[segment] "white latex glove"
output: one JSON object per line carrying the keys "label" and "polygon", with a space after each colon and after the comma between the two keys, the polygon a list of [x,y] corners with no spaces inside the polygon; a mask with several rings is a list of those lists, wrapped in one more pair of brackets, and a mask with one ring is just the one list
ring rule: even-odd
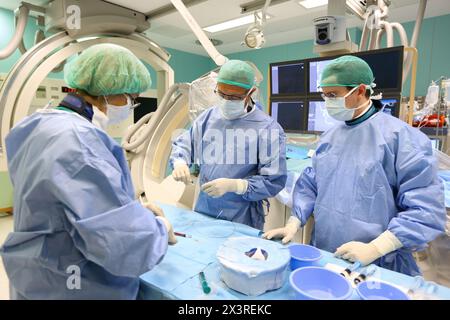
{"label": "white latex glove", "polygon": [[288,222],[285,227],[281,228],[274,229],[264,233],[262,237],[269,240],[273,238],[282,238],[282,243],[285,244],[291,241],[299,229],[299,228],[301,224],[299,219],[293,216],[291,216],[288,221]]}
{"label": "white latex glove", "polygon": [[175,244],[177,241],[173,231],[173,228],[171,224],[165,216],[163,210],[158,206],[153,203],[149,202],[144,204],[144,206],[148,209],[152,211],[156,218],[163,222],[165,226],[168,233],[168,243],[171,244]]}
{"label": "white latex glove", "polygon": [[345,244],[338,248],[335,253],[335,256],[354,262],[358,261],[364,266],[368,265],[377,259],[385,255],[402,247],[402,243],[390,231],[386,231],[374,240],[369,243],[365,243],[353,241]]}
{"label": "white latex glove", "polygon": [[175,181],[181,181],[187,184],[189,183],[191,179],[189,167],[187,165],[184,161],[175,161],[174,164],[174,169],[172,173],[172,175]]}
{"label": "white latex glove", "polygon": [[237,194],[243,194],[247,191],[248,185],[248,181],[241,179],[235,179],[219,178],[204,184],[201,187],[202,191],[206,193],[210,196],[215,198],[220,197],[229,192],[233,192]]}
{"label": "white latex glove", "polygon": [[168,243],[171,245],[173,245],[177,243],[177,240],[174,233],[173,228],[171,224],[167,219],[167,218],[160,216],[158,216],[155,218],[163,222],[165,226],[168,233]]}
{"label": "white latex glove", "polygon": [[158,216],[165,217],[163,210],[158,206],[153,203],[152,203],[149,202],[144,204],[145,207],[153,212],[155,216]]}

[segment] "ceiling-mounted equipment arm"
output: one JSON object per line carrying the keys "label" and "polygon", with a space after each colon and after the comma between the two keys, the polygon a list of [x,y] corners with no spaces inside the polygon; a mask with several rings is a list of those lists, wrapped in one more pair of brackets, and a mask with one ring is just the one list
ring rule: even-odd
{"label": "ceiling-mounted equipment arm", "polygon": [[[19,7],[19,8],[14,11],[15,28],[15,32],[12,38],[6,47],[2,50],[0,50],[0,60],[5,59],[12,55],[17,48],[21,48],[20,49],[23,54],[25,49],[23,42],[23,37],[28,20],[29,13],[32,11],[41,13],[45,15],[45,9],[41,7],[33,5],[28,3],[22,2]],[[37,39],[41,39],[40,35]],[[38,16],[38,21],[40,21],[39,18]]]}
{"label": "ceiling-mounted equipment arm", "polygon": [[266,0],[265,4],[262,11],[262,18],[261,16],[262,26],[266,21],[266,17],[267,11],[270,5],[271,1],[272,0]]}
{"label": "ceiling-mounted equipment arm", "polygon": [[172,3],[178,11],[189,26],[208,54],[218,66],[221,66],[227,62],[228,58],[219,53],[218,51],[203,31],[194,18],[190,13],[184,4],[181,0],[171,0]]}
{"label": "ceiling-mounted equipment arm", "polygon": [[255,11],[254,16],[255,14],[255,22],[247,30],[244,37],[244,41],[241,44],[253,49],[260,49],[265,43],[265,38],[263,32],[263,27],[266,22],[267,15],[267,11],[272,1],[270,0],[266,0],[263,8],[260,13]]}
{"label": "ceiling-mounted equipment arm", "polygon": [[[411,40],[408,45],[408,39],[405,31],[403,27],[400,23],[383,20],[387,18],[389,13],[389,6],[391,1],[387,0],[369,0],[365,6],[358,0],[346,0],[346,9],[365,21],[360,43],[359,47],[359,51],[371,50],[380,48],[381,41],[383,36],[387,35],[387,47],[393,46],[393,30],[397,31],[400,37],[401,42],[403,46],[408,47],[416,48],[418,39],[428,0],[420,0],[417,15],[415,26]],[[404,84],[410,72],[412,61],[412,53],[405,53],[403,73],[403,82]],[[370,35],[370,42],[367,49],[367,43]]]}
{"label": "ceiling-mounted equipment arm", "polygon": [[[38,16],[36,20],[36,25],[38,26],[38,30],[36,31],[34,41],[34,45],[44,40],[45,38],[45,34],[43,30],[45,27],[45,20],[44,16]],[[25,46],[23,36],[19,44],[18,48],[23,55],[27,50]],[[18,18],[16,14],[15,16],[15,25],[17,29]]]}
{"label": "ceiling-mounted equipment arm", "polygon": [[8,44],[4,49],[0,51],[0,59],[5,59],[12,55],[21,43],[22,41],[26,25],[27,25],[29,10],[26,6],[21,6],[15,11],[15,15],[18,16],[15,32],[11,40]]}

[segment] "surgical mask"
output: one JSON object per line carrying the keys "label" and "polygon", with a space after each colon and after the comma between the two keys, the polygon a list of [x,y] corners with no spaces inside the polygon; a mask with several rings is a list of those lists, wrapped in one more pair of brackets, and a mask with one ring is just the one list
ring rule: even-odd
{"label": "surgical mask", "polygon": [[127,95],[125,95],[127,99],[127,104],[123,106],[119,106],[113,105],[108,103],[106,96],[105,98],[107,111],[106,115],[108,119],[109,119],[108,124],[117,124],[124,121],[129,117],[131,113],[131,109],[134,108],[133,102],[132,102],[131,98]]}
{"label": "surgical mask", "polygon": [[356,87],[343,97],[338,97],[332,98],[324,97],[325,101],[325,105],[328,113],[331,117],[339,121],[348,121],[353,119],[356,110],[366,107],[366,102],[360,106],[351,109],[346,107],[346,98],[352,94],[358,87]]}
{"label": "surgical mask", "polygon": [[236,101],[228,100],[221,98],[220,97],[218,104],[219,107],[224,118],[229,120],[233,120],[241,117],[246,114],[245,105],[245,100],[238,100]]}
{"label": "surgical mask", "polygon": [[109,120],[105,113],[104,113],[101,111],[95,106],[93,106],[93,110],[94,114],[93,115],[92,124],[97,127],[106,131],[107,127],[109,123]]}

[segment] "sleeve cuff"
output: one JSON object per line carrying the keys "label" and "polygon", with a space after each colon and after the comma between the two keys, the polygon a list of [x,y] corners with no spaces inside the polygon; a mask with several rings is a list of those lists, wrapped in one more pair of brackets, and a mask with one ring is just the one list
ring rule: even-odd
{"label": "sleeve cuff", "polygon": [[377,249],[378,252],[384,256],[385,255],[393,251],[400,249],[403,245],[400,241],[393,233],[388,230],[387,230],[378,237],[371,242]]}
{"label": "sleeve cuff", "polygon": [[238,179],[237,182],[237,189],[236,194],[242,195],[246,193],[248,189],[248,181],[243,179]]}
{"label": "sleeve cuff", "polygon": [[295,216],[291,216],[288,221],[287,224],[287,226],[292,226],[296,228],[297,229],[299,229],[301,225],[301,221],[296,217]]}
{"label": "sleeve cuff", "polygon": [[170,228],[171,227],[169,222],[165,217],[157,216],[155,218],[163,223],[166,229],[167,233],[169,232]]}
{"label": "sleeve cuff", "polygon": [[180,165],[187,165],[187,162],[185,160],[181,159],[175,159],[173,162],[173,166],[174,168]]}

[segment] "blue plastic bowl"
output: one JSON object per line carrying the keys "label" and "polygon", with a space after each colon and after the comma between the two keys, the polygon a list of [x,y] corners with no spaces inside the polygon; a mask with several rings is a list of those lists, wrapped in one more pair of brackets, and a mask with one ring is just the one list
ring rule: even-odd
{"label": "blue plastic bowl", "polygon": [[291,244],[289,248],[291,256],[290,264],[291,270],[293,270],[304,267],[311,266],[320,266],[319,262],[322,257],[320,250],[312,246],[300,244]]}
{"label": "blue plastic bowl", "polygon": [[325,268],[312,266],[314,267],[306,267],[297,269],[291,273],[289,280],[291,286],[295,292],[295,298],[298,300],[342,300],[349,299],[352,295],[352,287],[348,280],[336,273]]}
{"label": "blue plastic bowl", "polygon": [[375,281],[366,281],[361,283],[357,286],[356,290],[359,296],[364,300],[409,300],[409,297],[404,292],[397,288],[393,286],[386,283]]}

